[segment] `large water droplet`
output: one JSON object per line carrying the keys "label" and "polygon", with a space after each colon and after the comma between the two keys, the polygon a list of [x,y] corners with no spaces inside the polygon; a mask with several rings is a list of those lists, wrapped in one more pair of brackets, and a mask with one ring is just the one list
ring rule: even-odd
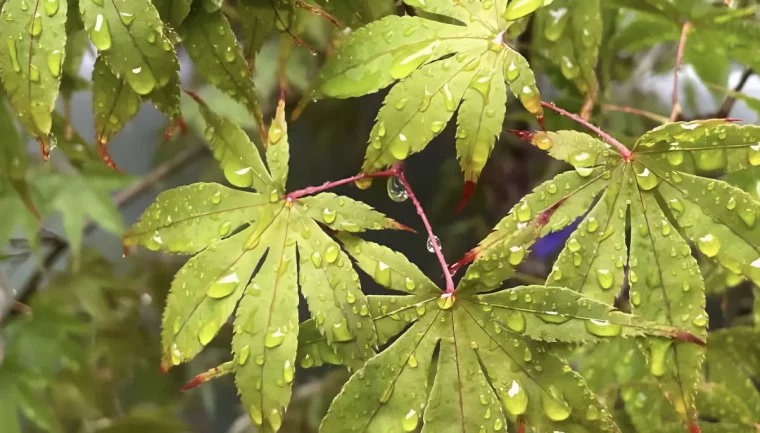
{"label": "large water droplet", "polygon": [[524,332],[526,327],[526,320],[522,312],[518,311],[511,311],[507,313],[506,324],[509,328],[515,332],[520,333]]}
{"label": "large water droplet", "polygon": [[611,323],[605,320],[598,320],[592,319],[584,321],[586,330],[591,333],[599,337],[612,337],[620,335],[622,329],[621,325]]}
{"label": "large water droplet", "polygon": [[252,405],[250,406],[249,407],[249,412],[251,419],[252,420],[254,424],[259,426],[262,425],[263,421],[263,417],[261,411],[257,406],[253,405]]}
{"label": "large water droplet", "polygon": [[648,191],[653,189],[659,184],[659,180],[656,175],[647,168],[636,165],[635,168],[636,179],[638,184],[643,190]]}
{"label": "large water droplet", "polygon": [[214,321],[210,321],[204,325],[201,329],[198,335],[198,339],[202,345],[206,345],[213,339],[216,334],[218,330],[218,325]]}
{"label": "large water droplet", "polygon": [[286,383],[290,383],[293,381],[294,377],[295,369],[294,365],[291,360],[286,360],[284,364],[283,373],[283,379]]}
{"label": "large water droplet", "polygon": [[53,16],[58,12],[59,6],[60,5],[59,0],[44,0],[44,8],[47,15],[52,17]]}
{"label": "large water droplet", "polygon": [[325,207],[322,212],[322,218],[324,222],[328,224],[332,224],[336,220],[337,214],[336,210],[329,209],[328,207]]}
{"label": "large water droplet", "polygon": [[760,144],[756,144],[749,147],[748,152],[748,159],[750,164],[754,166],[756,166],[760,165]]}
{"label": "large water droplet", "polygon": [[19,62],[18,55],[16,47],[16,39],[11,37],[7,39],[8,54],[10,55],[12,65],[13,69],[17,73],[21,71],[21,67]]}
{"label": "large water droplet", "polygon": [[335,244],[331,244],[326,247],[324,254],[324,258],[326,262],[331,264],[334,263],[337,259],[339,255],[339,247]]}
{"label": "large water droplet", "polygon": [[533,135],[532,144],[542,150],[548,150],[553,147],[553,143],[549,136],[544,132],[540,131]]}
{"label": "large water droplet", "polygon": [[282,344],[285,338],[286,334],[281,328],[277,328],[277,329],[273,331],[266,334],[264,343],[265,347],[269,348],[273,348],[278,346]]}
{"label": "large water droplet", "polygon": [[42,33],[43,27],[41,16],[37,13],[31,18],[27,27],[27,32],[33,37],[39,36]]}
{"label": "large water droplet", "polygon": [[666,359],[671,343],[672,342],[668,340],[651,341],[650,352],[651,356],[650,361],[650,372],[654,375],[659,377],[664,375],[666,371]]}
{"label": "large water droplet", "polygon": [[408,199],[408,194],[404,185],[401,181],[397,176],[393,176],[388,178],[387,185],[387,191],[388,195],[393,201],[398,202],[402,202]]}
{"label": "large water droplet", "polygon": [[508,257],[508,261],[511,265],[516,266],[521,263],[525,255],[525,249],[521,246],[512,246]]}
{"label": "large water droplet", "polygon": [[377,283],[381,285],[386,287],[390,286],[391,280],[391,269],[388,265],[381,261],[378,261],[376,267],[374,274],[374,278]]}
{"label": "large water droplet", "polygon": [[708,233],[697,240],[697,244],[700,250],[708,257],[715,257],[720,250],[721,246],[720,240],[712,234]]}
{"label": "large water droplet", "polygon": [[556,9],[550,9],[549,14],[550,20],[545,21],[544,36],[550,41],[554,42],[558,40],[564,31],[569,17],[567,8],[564,7]]}
{"label": "large water droplet", "polygon": [[548,391],[542,391],[541,396],[541,405],[543,410],[547,417],[554,421],[562,421],[568,418],[571,414],[571,410],[560,390],[553,385],[550,385]]}
{"label": "large water droplet", "polygon": [[354,337],[350,330],[348,329],[348,325],[346,319],[342,319],[341,321],[334,324],[332,328],[333,337],[334,341],[341,342],[350,341],[354,339]]}
{"label": "large water droplet", "polygon": [[615,278],[613,272],[607,269],[597,269],[596,273],[597,281],[601,288],[605,290],[609,289],[613,286]]}
{"label": "large water droplet", "polygon": [[127,81],[136,93],[142,95],[146,95],[153,91],[157,83],[153,74],[147,66],[139,66],[129,71],[126,76]]}
{"label": "large water droplet", "polygon": [[426,244],[426,248],[430,253],[434,253],[435,251],[435,247],[436,245],[440,251],[441,245],[440,239],[437,236],[433,235],[432,237],[428,237]]}
{"label": "large water droplet", "polygon": [[402,427],[405,432],[411,432],[416,430],[418,423],[418,415],[416,410],[412,409],[402,418],[401,423]]}
{"label": "large water droplet", "polygon": [[247,361],[250,355],[250,346],[248,345],[244,345],[240,350],[238,353],[238,361],[239,365],[244,365]]}
{"label": "large water droplet", "polygon": [[562,58],[560,61],[560,66],[562,74],[569,80],[575,79],[580,73],[580,68],[576,62],[575,62],[567,56],[562,56]]}
{"label": "large water droplet", "polygon": [[570,316],[562,315],[555,311],[549,311],[543,314],[539,314],[538,317],[543,321],[549,323],[556,324],[560,324],[568,322],[571,318]]}
{"label": "large water droplet", "polygon": [[416,44],[408,47],[400,51],[396,56],[391,64],[390,73],[394,79],[400,79],[404,78],[410,74],[429,59],[432,55],[434,48],[439,44],[438,40],[431,43],[424,42],[424,45]]}
{"label": "large water droplet", "polygon": [[223,298],[230,295],[235,290],[239,283],[239,279],[236,271],[232,271],[218,279],[210,285],[206,295],[216,299]]}
{"label": "large water droplet", "polygon": [[322,262],[322,255],[318,252],[314,251],[310,256],[311,261],[315,267],[316,268],[321,268]]}
{"label": "large water droplet", "polygon": [[519,382],[513,380],[508,389],[500,388],[499,393],[505,409],[510,414],[514,416],[520,415],[526,412],[528,403],[528,395]]}
{"label": "large water droplet", "polygon": [[90,32],[90,39],[98,50],[103,51],[107,50],[111,47],[112,39],[107,20],[103,14],[98,14],[95,20],[95,24]]}
{"label": "large water droplet", "polygon": [[756,219],[756,213],[755,209],[751,208],[739,208],[736,212],[748,228],[752,229],[755,225]]}

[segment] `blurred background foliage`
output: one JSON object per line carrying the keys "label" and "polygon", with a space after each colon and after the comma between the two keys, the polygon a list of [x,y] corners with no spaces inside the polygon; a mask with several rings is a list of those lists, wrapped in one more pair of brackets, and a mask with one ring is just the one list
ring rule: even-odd
{"label": "blurred background foliage", "polygon": [[[24,204],[12,199],[9,184],[0,184],[0,318],[0,428],[4,433],[31,432],[218,432],[241,433],[254,431],[238,400],[232,379],[226,376],[187,393],[180,390],[191,377],[225,361],[232,332],[228,329],[192,362],[163,375],[159,371],[159,320],[171,278],[185,259],[140,250],[123,257],[119,235],[162,190],[196,181],[225,182],[203,140],[203,123],[194,104],[183,94],[182,108],[188,134],[175,134],[162,144],[168,120],[147,103],[110,144],[111,157],[122,172],[104,171],[94,146],[90,73],[96,54],[85,38],[71,38],[81,49],[65,65],[64,96],[54,130],[65,131],[67,116],[78,135],[61,134],[49,162],[42,162],[36,142],[26,143],[31,195],[46,217],[39,225]],[[461,215],[453,215],[463,186],[453,145],[455,128],[451,124],[426,150],[407,161],[407,175],[428,212],[449,261],[454,262],[479,241],[533,187],[569,167],[508,134],[502,134],[472,199]],[[605,28],[598,69],[600,89],[593,120],[614,136],[630,139],[659,124],[657,115],[668,117],[679,25],[629,7],[632,1],[610,0],[603,9]],[[281,90],[293,109],[319,68],[351,30],[385,14],[411,12],[394,0],[311,1],[303,3],[287,21],[277,21],[256,58],[254,77],[266,119],[271,118]],[[325,100],[310,104],[299,120],[290,124],[291,160],[290,190],[352,175],[360,168],[370,130],[385,93],[345,100]],[[744,55],[735,34],[718,29],[704,37],[696,37],[688,43],[680,90],[686,119],[720,116],[756,122],[760,101],[760,80],[752,72],[760,57]],[[282,432],[315,432],[330,402],[348,376],[343,368],[321,368],[301,372]],[[754,288],[726,269],[705,264],[711,331],[722,326],[753,323]],[[535,28],[529,26],[516,42],[536,72],[543,98],[577,113],[585,100],[536,40]],[[218,114],[229,116],[257,139],[257,126],[247,109],[197,76],[185,52],[180,52],[182,87],[196,90]],[[539,241],[512,284],[542,282],[572,226]],[[413,206],[388,200],[384,183],[377,181],[369,191],[345,186],[334,192],[363,200],[399,221],[420,229]],[[403,253],[435,279],[441,277],[435,257],[426,250],[425,234],[382,233],[382,243]],[[505,129],[536,128],[535,119],[510,99]],[[729,181],[760,198],[759,173],[739,174]],[[237,30],[241,29],[238,1],[223,2],[223,10]],[[575,123],[548,113],[546,129],[577,129]],[[683,9],[684,15],[698,14],[702,6],[721,7],[724,2],[693,0]],[[0,124],[3,141],[23,140],[14,124]],[[587,355],[583,369],[593,387],[592,355]],[[755,0],[725,2],[737,9],[755,7]],[[338,27],[312,10],[321,7],[340,22]],[[623,106],[657,114],[647,117],[620,111]],[[362,285],[368,293],[379,292],[379,287],[366,277]]]}

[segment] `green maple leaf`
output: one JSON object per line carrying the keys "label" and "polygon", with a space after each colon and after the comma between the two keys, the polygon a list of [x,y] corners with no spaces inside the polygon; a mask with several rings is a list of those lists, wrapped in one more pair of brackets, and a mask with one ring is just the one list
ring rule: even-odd
{"label": "green maple leaf", "polygon": [[101,148],[106,146],[111,137],[120,131],[128,121],[132,119],[140,111],[141,97],[125,81],[118,78],[106,65],[101,53],[94,64],[92,76],[93,110],[95,121],[95,140]]}
{"label": "green maple leaf", "polygon": [[505,112],[507,86],[528,111],[541,118],[543,113],[533,73],[525,60],[505,39],[505,33],[515,21],[539,7],[541,1],[521,1],[508,3],[504,0],[481,2],[430,0],[407,0],[407,4],[418,10],[426,17],[444,17],[452,24],[417,16],[389,16],[357,30],[342,43],[336,55],[325,63],[308,98],[334,97],[345,98],[372,93],[397,81],[386,97],[371,133],[363,167],[365,173],[377,171],[421,150],[442,131],[457,110],[457,152],[466,181],[476,183],[501,131]]}
{"label": "green maple leaf", "polygon": [[66,42],[66,25],[67,1],[34,2],[31,6],[26,0],[10,0],[3,5],[0,20],[4,23],[0,28],[0,38],[4,41],[2,54],[0,58],[0,70],[5,90],[24,127],[42,143],[44,153],[49,152],[49,136],[52,124],[51,114],[59,92]]}
{"label": "green maple leaf", "polygon": [[190,12],[193,1],[191,0],[151,0],[158,11],[161,19],[173,28],[178,29]]}
{"label": "green maple leaf", "polygon": [[598,60],[599,49],[602,39],[602,20],[599,0],[555,0],[546,7],[540,9],[535,13],[534,28],[534,34],[538,36],[533,41],[533,48],[539,52],[542,56],[559,67],[564,77],[574,82],[580,91],[588,98],[595,101],[598,88],[598,83],[595,70]]}
{"label": "green maple leaf", "polygon": [[103,60],[116,76],[121,77],[140,95],[147,95],[176,81],[179,65],[175,51],[157,11],[150,0],[111,1],[96,0],[78,3],[85,27],[93,44],[103,56]]}
{"label": "green maple leaf", "polygon": [[[494,266],[500,258],[517,253],[520,258],[535,239],[563,227],[583,215],[583,221],[566,243],[547,280],[547,284],[564,286],[611,305],[626,280],[630,285],[630,304],[632,312],[651,321],[682,328],[704,340],[707,316],[704,310],[704,285],[690,243],[696,244],[701,255],[756,283],[760,280],[760,226],[755,222],[760,203],[747,193],[722,181],[701,177],[740,170],[760,163],[760,153],[756,145],[760,132],[756,126],[730,124],[720,119],[668,124],[647,132],[634,144],[630,160],[626,160],[611,146],[586,134],[570,131],[539,133],[531,139],[536,146],[549,149],[550,156],[569,162],[575,169],[539,186],[521,201],[484,241],[467,256],[476,259],[461,282],[469,293],[490,291],[513,273],[511,269]],[[651,372],[674,399],[675,407],[690,419],[695,419],[694,394],[704,353],[697,345],[653,340],[644,344]]]}
{"label": "green maple leaf", "polygon": [[[595,399],[583,380],[563,359],[552,352],[550,342],[577,343],[617,337],[650,334],[672,338],[683,331],[657,325],[637,317],[619,312],[608,306],[565,288],[537,286],[525,286],[484,294],[460,293],[461,284],[453,294],[445,294],[401,255],[379,245],[343,233],[340,238],[358,266],[386,288],[406,293],[402,296],[368,296],[368,302],[380,344],[396,339],[354,374],[332,405],[321,426],[323,432],[417,431],[422,425],[422,431],[500,431],[506,428],[508,419],[540,430],[581,431],[618,431],[605,407]],[[330,354],[316,338],[302,340],[301,366],[315,365],[314,353]],[[333,358],[345,357],[346,352],[338,348]],[[362,407],[360,414],[351,408]],[[319,361],[333,362],[330,357]]]}
{"label": "green maple leaf", "polygon": [[150,249],[194,255],[176,275],[171,288],[162,322],[163,368],[189,361],[210,342],[237,307],[233,328],[232,350],[235,358],[219,372],[234,372],[243,402],[253,421],[265,431],[278,431],[291,393],[298,337],[298,285],[305,297],[319,333],[331,344],[350,341],[358,358],[365,359],[373,354],[376,338],[366,299],[360,289],[358,277],[346,255],[323,227],[340,232],[404,228],[361,202],[327,193],[306,197],[284,196],[289,154],[283,101],[269,132],[269,145],[266,152],[267,168],[257,150],[244,131],[227,119],[217,115],[195,96],[207,126],[205,134],[228,181],[238,188],[254,188],[257,192],[234,189],[218,184],[199,183],[163,192],[123,237],[125,245],[143,245]]}
{"label": "green maple leaf", "polygon": [[180,30],[187,51],[194,63],[198,72],[212,84],[245,106],[256,120],[260,131],[265,131],[260,104],[253,81],[251,70],[246,62],[241,49],[226,17],[219,11],[207,11],[197,8],[189,16]]}

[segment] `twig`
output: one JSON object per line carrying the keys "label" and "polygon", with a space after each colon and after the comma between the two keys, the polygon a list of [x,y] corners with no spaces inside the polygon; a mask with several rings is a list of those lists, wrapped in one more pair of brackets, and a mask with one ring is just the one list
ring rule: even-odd
{"label": "twig", "polygon": [[333,24],[336,28],[341,29],[340,23],[333,17],[328,13],[322,9],[307,3],[302,0],[298,0],[296,3],[297,6],[307,11],[316,16],[321,17]]}
{"label": "twig", "polygon": [[681,65],[689,32],[693,26],[690,21],[686,21],[682,26],[680,38],[677,51],[676,61],[674,69],[674,74],[672,98],[672,109],[670,117],[671,122],[677,119],[681,112],[681,106],[679,102],[678,91],[679,93],[679,77]]}
{"label": "twig", "polygon": [[446,289],[445,293],[449,296],[454,293],[455,288],[452,275],[443,255],[439,244],[436,240],[437,238],[433,233],[432,228],[420,203],[413,192],[413,191],[405,176],[402,165],[398,165],[393,168],[397,173],[396,175],[405,187],[407,194],[416,208],[417,212],[421,219],[426,230],[435,253],[442,268],[446,283]]}
{"label": "twig", "polygon": [[602,107],[603,110],[615,111],[633,114],[638,115],[663,124],[669,122],[669,118],[658,114],[635,108],[626,106],[620,106],[612,104],[604,104]]}
{"label": "twig", "polygon": [[597,134],[601,137],[608,143],[616,148],[620,153],[625,162],[631,161],[632,152],[620,142],[596,126],[576,115],[556,106],[552,103],[549,103],[542,101],[541,105],[554,111],[566,117],[570,118],[583,125]]}
{"label": "twig", "polygon": [[[727,118],[736,101],[736,96],[735,98],[730,92],[713,118]],[[754,73],[753,69],[749,68],[742,73],[739,81],[735,87],[734,86],[733,92],[741,92],[748,80]]]}
{"label": "twig", "polygon": [[355,182],[355,181],[367,178],[384,177],[390,177],[398,175],[396,169],[387,169],[389,170],[366,174],[362,173],[348,178],[342,179],[336,181],[328,182],[318,186],[314,186],[294,191],[286,195],[286,200],[292,201],[304,196],[321,192],[342,185]]}

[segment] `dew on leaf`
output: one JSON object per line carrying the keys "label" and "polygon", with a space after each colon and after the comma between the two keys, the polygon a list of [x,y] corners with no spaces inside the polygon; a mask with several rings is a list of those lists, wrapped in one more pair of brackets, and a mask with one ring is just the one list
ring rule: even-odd
{"label": "dew on leaf", "polygon": [[266,334],[264,343],[265,347],[269,348],[273,348],[278,346],[282,344],[285,338],[286,334],[281,328],[277,328],[277,329]]}
{"label": "dew on leaf", "polygon": [[548,391],[541,390],[541,405],[544,412],[550,420],[557,422],[565,420],[570,416],[571,410],[560,390],[553,385],[550,385]]}
{"label": "dew on leaf", "polygon": [[339,255],[339,247],[336,245],[331,243],[331,244],[327,246],[324,252],[324,258],[326,262],[331,264],[335,262],[337,259]]}
{"label": "dew on leaf", "polygon": [[209,321],[202,327],[198,335],[198,339],[202,345],[206,345],[213,339],[216,334],[218,330],[218,325],[213,321]]}
{"label": "dew on leaf", "polygon": [[712,234],[709,233],[697,239],[697,245],[700,250],[704,254],[708,257],[715,257],[719,253],[721,246],[720,240]]}
{"label": "dew on leaf", "polygon": [[391,268],[385,263],[381,261],[378,261],[376,267],[374,274],[374,278],[377,283],[381,285],[386,287],[390,286],[391,280]]}
{"label": "dew on leaf", "polygon": [[337,213],[335,210],[330,209],[327,207],[325,207],[322,212],[322,218],[324,222],[328,224],[331,224],[336,221]]}
{"label": "dew on leaf", "polygon": [[509,328],[515,332],[520,333],[524,332],[526,327],[526,320],[522,312],[518,311],[511,311],[507,313],[506,324]]}
{"label": "dew on leaf", "polygon": [[341,342],[350,341],[354,339],[354,337],[350,330],[348,329],[348,325],[346,319],[342,319],[341,321],[333,324],[332,328],[332,332],[334,341]]}
{"label": "dew on leaf", "polygon": [[322,255],[318,252],[314,251],[310,256],[311,261],[315,268],[321,268],[322,262]]}
{"label": "dew on leaf", "polygon": [[411,432],[416,430],[418,423],[418,415],[416,410],[412,409],[401,419],[401,426],[405,432]]}
{"label": "dew on leaf", "polygon": [[635,166],[635,173],[637,182],[639,186],[642,190],[647,191],[654,189],[659,183],[659,180],[655,174],[645,167],[639,168],[639,166]]}
{"label": "dew on leaf", "polygon": [[748,158],[749,162],[752,166],[756,166],[760,165],[760,144],[756,144],[749,147],[748,152]]}
{"label": "dew on leaf", "polygon": [[510,414],[514,416],[520,415],[526,412],[528,404],[528,395],[519,382],[513,380],[508,389],[505,390],[501,388],[499,393],[505,409]]}
{"label": "dew on leaf", "polygon": [[38,13],[31,18],[29,23],[27,27],[27,32],[33,37],[39,36],[43,32],[43,28],[42,19]]}
{"label": "dew on leaf", "polygon": [[250,355],[250,346],[248,345],[244,345],[240,350],[238,353],[238,361],[239,365],[244,365],[247,361]]}
{"label": "dew on leaf", "polygon": [[651,356],[650,361],[650,372],[655,376],[659,377],[664,375],[666,371],[666,360],[667,354],[671,345],[671,340],[658,340],[651,342],[650,353]]}
{"label": "dew on leaf", "polygon": [[611,270],[605,269],[597,269],[596,273],[597,281],[602,289],[607,290],[611,288],[614,284],[614,275]]}
{"label": "dew on leaf", "polygon": [[290,360],[286,360],[284,364],[283,373],[283,379],[286,383],[290,383],[293,381],[295,372],[295,368],[293,364]]}
{"label": "dew on leaf", "polygon": [[393,157],[399,160],[403,160],[409,155],[410,149],[410,145],[406,137],[403,133],[399,133],[398,137],[391,142],[389,146],[389,151]]}
{"label": "dew on leaf", "polygon": [[413,45],[402,50],[397,54],[392,63],[390,69],[390,75],[395,79],[401,79],[406,77],[423,64],[431,57],[434,49],[439,44],[438,40],[431,43],[425,43],[422,47],[418,44]]}
{"label": "dew on leaf", "polygon": [[112,39],[108,23],[103,14],[98,14],[95,20],[95,24],[90,32],[90,39],[98,50],[103,51],[107,50],[111,47]]}
{"label": "dew on leaf", "polygon": [[219,299],[230,295],[235,290],[239,283],[239,277],[235,271],[232,271],[218,279],[210,285],[206,294],[212,298]]}
{"label": "dew on leaf", "polygon": [[517,245],[510,247],[510,252],[508,257],[508,261],[511,265],[516,266],[521,263],[525,255],[525,250],[522,246]]}
{"label": "dew on leaf", "polygon": [[560,324],[568,322],[572,318],[568,316],[562,315],[555,311],[550,311],[537,315],[541,320],[548,323],[556,324]]}
{"label": "dew on leaf", "polygon": [[554,42],[558,40],[564,31],[568,20],[567,8],[561,7],[563,8],[552,9],[548,10],[551,20],[546,22],[544,30],[544,35],[547,40]]}
{"label": "dew on leaf", "polygon": [[584,322],[586,330],[590,333],[595,335],[599,337],[612,337],[620,335],[622,329],[621,325],[611,323],[605,320],[599,320],[591,319]]}
{"label": "dew on leaf", "polygon": [[415,289],[416,285],[413,279],[406,277],[405,280],[405,287],[408,289],[406,290],[412,291]]}
{"label": "dew on leaf", "polygon": [[58,11],[60,5],[59,0],[44,0],[44,8],[47,15],[51,17],[55,15]]}
{"label": "dew on leaf", "polygon": [[506,78],[509,83],[513,82],[519,77],[520,73],[520,71],[515,61],[513,60],[512,60],[506,70]]}
{"label": "dew on leaf", "polygon": [[272,431],[278,431],[280,428],[282,424],[282,416],[278,410],[277,409],[273,409],[270,414],[268,418],[269,423],[272,429]]}
{"label": "dew on leaf", "polygon": [[748,228],[752,229],[755,225],[756,219],[756,213],[755,209],[751,208],[739,208],[736,212]]}
{"label": "dew on leaf", "polygon": [[15,38],[8,38],[7,41],[8,52],[10,56],[13,70],[18,73],[21,72],[21,68],[18,57]]}
{"label": "dew on leaf", "polygon": [[521,222],[525,222],[529,221],[532,215],[532,211],[527,202],[523,201],[517,206],[516,213],[517,218]]}

